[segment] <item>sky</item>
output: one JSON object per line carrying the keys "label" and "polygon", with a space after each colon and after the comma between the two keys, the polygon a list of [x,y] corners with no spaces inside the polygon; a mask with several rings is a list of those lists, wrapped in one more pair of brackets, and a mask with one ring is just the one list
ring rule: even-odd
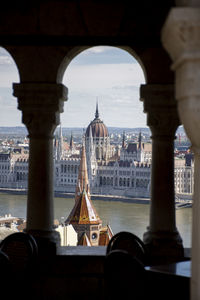
{"label": "sky", "polygon": [[[144,75],[140,66],[134,58],[127,51],[114,47],[101,46],[97,47],[93,47],[76,56],[68,66],[63,77],[63,83],[69,88],[68,100],[64,106],[64,113],[61,114],[61,122],[63,127],[79,127],[86,128],[93,119],[96,107],[96,101],[98,100],[99,111],[100,117],[108,127],[127,127],[131,128],[138,127],[146,127],[146,116],[143,112],[143,104],[139,99],[139,89],[140,85],[145,83]],[[15,64],[9,54],[2,48],[0,48],[0,126],[21,126],[21,113],[17,108],[17,99],[12,96],[12,82],[19,82],[19,76]]]}

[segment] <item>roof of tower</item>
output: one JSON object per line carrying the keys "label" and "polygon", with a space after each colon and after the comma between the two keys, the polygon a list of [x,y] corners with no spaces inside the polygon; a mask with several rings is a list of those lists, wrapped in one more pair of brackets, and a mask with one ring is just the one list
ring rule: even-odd
{"label": "roof of tower", "polygon": [[66,221],[67,224],[97,224],[95,225],[103,223],[102,222],[96,211],[95,207],[94,207],[92,202],[85,189],[84,189],[79,198],[80,199],[77,199],[73,208],[71,212]]}
{"label": "roof of tower", "polygon": [[78,180],[77,182],[75,194],[75,200],[79,199],[80,195],[83,191],[85,189],[87,189],[87,193],[89,196],[90,197],[89,181],[88,179],[87,166],[86,157],[85,148],[84,144],[82,145],[81,158],[79,168]]}
{"label": "roof of tower", "polygon": [[89,137],[90,135],[90,130],[91,128],[93,138],[94,137],[108,137],[108,130],[106,126],[103,122],[99,117],[98,102],[96,106],[95,116],[94,120],[89,124],[86,130],[86,137]]}
{"label": "roof of tower", "polygon": [[83,144],[79,171],[78,180],[76,188],[75,197],[75,204],[71,212],[66,221],[67,224],[98,224],[102,223],[91,200],[89,188],[89,184],[87,171],[87,167],[85,150],[85,146]]}

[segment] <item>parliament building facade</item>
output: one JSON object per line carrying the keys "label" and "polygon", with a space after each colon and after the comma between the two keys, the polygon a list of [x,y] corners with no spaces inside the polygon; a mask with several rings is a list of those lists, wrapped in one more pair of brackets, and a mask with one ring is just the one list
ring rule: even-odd
{"label": "parliament building facade", "polygon": [[[94,119],[88,126],[86,130],[84,140],[86,151],[87,166],[91,192],[92,194],[107,195],[113,195],[125,197],[144,197],[149,198],[150,194],[151,166],[151,143],[143,143],[141,134],[140,133],[137,142],[131,142],[126,146],[124,134],[120,150],[113,147],[110,143],[110,139],[108,129],[99,116],[98,104],[97,106]],[[74,146],[73,140],[71,137],[69,149],[66,151],[63,140],[61,127],[59,134],[56,138],[54,144],[54,191],[60,193],[74,193],[77,183],[78,173],[80,162],[80,156]],[[21,150],[21,153],[0,154],[0,188],[7,188],[26,189],[28,178],[28,154]],[[193,191],[193,174],[194,170],[192,160],[189,164],[184,160],[175,160],[174,176],[175,192],[178,197],[191,198]]]}

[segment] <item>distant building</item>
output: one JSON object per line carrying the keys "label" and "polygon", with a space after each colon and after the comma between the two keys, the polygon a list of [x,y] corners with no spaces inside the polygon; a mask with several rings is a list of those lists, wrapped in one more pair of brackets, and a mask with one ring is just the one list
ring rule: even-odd
{"label": "distant building", "polygon": [[[139,197],[149,197],[151,184],[151,159],[152,147],[151,143],[144,143],[142,139],[141,131],[137,141],[127,143],[125,137],[125,133],[123,133],[122,145],[114,146],[110,144],[110,139],[107,127],[99,117],[99,110],[97,103],[94,120],[87,127],[85,135],[85,143],[87,166],[88,177],[90,188],[92,194],[106,194],[122,196]],[[64,141],[62,134],[62,129],[60,125],[58,136],[56,135],[54,143],[54,190],[57,192],[69,192],[74,193],[78,182],[78,177],[80,161],[80,146],[74,145],[72,132],[69,144]],[[8,153],[0,153],[0,188],[10,188],[27,189],[28,173],[28,153],[19,147]],[[186,193],[191,196],[193,192],[193,177],[194,171],[193,160],[193,156],[188,149],[183,155],[178,155],[179,152],[175,151],[175,170],[174,174],[175,186],[175,192],[181,195]]]}
{"label": "distant building", "polygon": [[28,154],[24,152],[22,148],[21,151],[15,152],[15,151],[8,153],[0,153],[0,187],[11,188],[27,188],[28,178]]}
{"label": "distant building", "polygon": [[134,161],[140,162],[151,163],[152,146],[151,143],[142,143],[142,140],[141,131],[138,138],[138,142],[132,142],[128,143],[128,145],[125,144],[125,138],[123,134],[122,148],[120,154],[120,160],[125,161],[133,162]]}

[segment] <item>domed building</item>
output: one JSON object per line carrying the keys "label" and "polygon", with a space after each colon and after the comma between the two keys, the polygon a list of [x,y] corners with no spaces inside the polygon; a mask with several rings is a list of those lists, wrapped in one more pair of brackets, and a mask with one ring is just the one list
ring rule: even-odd
{"label": "domed building", "polygon": [[88,125],[86,132],[85,138],[86,142],[86,148],[87,152],[90,152],[90,155],[93,150],[97,161],[108,160],[111,156],[110,138],[109,135],[108,130],[106,126],[100,118],[99,119],[98,102],[96,105],[95,119]]}

